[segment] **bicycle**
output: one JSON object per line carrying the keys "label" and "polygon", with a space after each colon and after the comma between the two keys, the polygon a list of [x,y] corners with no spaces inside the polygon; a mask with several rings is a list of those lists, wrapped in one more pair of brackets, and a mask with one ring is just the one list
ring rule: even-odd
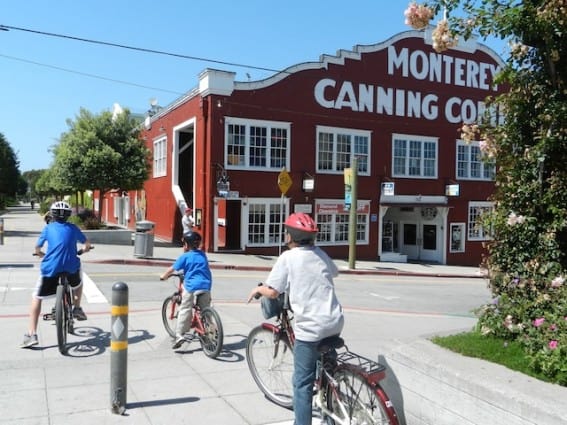
{"label": "bicycle", "polygon": [[[216,358],[220,354],[223,344],[223,329],[221,320],[217,311],[211,306],[200,308],[198,300],[199,296],[208,291],[195,291],[195,298],[193,306],[192,319],[190,329],[194,330],[192,336],[185,335],[186,341],[190,341],[196,336],[199,340],[202,348],[206,356],[210,358]],[[171,295],[165,298],[162,307],[162,321],[167,332],[171,337],[175,338],[175,333],[179,308],[182,299],[183,289],[183,273],[177,272],[169,276],[178,278],[177,290]]]}
{"label": "bicycle", "polygon": [[[58,346],[59,352],[64,355],[68,353],[67,340],[67,334],[74,334],[73,301],[73,288],[69,285],[68,278],[69,273],[64,272],[57,274],[58,282],[56,292],[55,306],[53,308],[51,313],[47,313],[43,315],[43,320],[55,320]],[[84,253],[82,249],[77,252],[78,257]],[[89,248],[94,250],[94,245]],[[38,255],[34,253],[33,256]]]}
{"label": "bicycle", "polygon": [[[342,338],[335,336],[322,340],[317,348],[321,355],[317,365],[313,404],[320,412],[325,423],[341,425],[368,424],[398,425],[398,419],[393,404],[380,384],[381,380],[385,378],[386,370],[385,366],[350,351]],[[291,409],[293,405],[292,375],[293,371],[293,346],[295,339],[292,326],[293,316],[286,294],[275,323],[265,322],[252,329],[247,339],[246,352],[248,367],[257,385],[267,398],[276,404],[285,408]]]}

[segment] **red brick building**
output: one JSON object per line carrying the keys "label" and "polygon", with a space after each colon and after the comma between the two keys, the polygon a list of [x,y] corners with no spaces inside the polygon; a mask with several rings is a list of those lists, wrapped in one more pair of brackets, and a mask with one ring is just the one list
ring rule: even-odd
{"label": "red brick building", "polygon": [[[349,211],[345,207],[345,170],[357,161],[357,195],[356,258],[389,261],[418,261],[460,265],[479,265],[487,233],[478,222],[481,214],[492,206],[487,200],[494,187],[495,164],[483,161],[478,142],[464,143],[459,130],[463,122],[474,122],[485,110],[483,99],[498,93],[491,82],[502,62],[491,49],[472,41],[440,54],[433,50],[428,32],[407,31],[376,45],[355,46],[352,51],[340,50],[336,56],[323,55],[318,62],[300,63],[261,81],[237,82],[234,73],[207,68],[200,74],[198,87],[146,119],[143,135],[153,154],[152,172],[142,191],[110,194],[105,201],[106,220],[135,229],[136,219],[154,221],[156,237],[174,241],[181,237],[181,213],[187,204],[193,207],[197,228],[204,236],[206,252],[228,251],[272,255],[280,252],[281,221],[293,210],[312,213],[320,228],[318,243],[334,258],[348,258]],[[285,168],[291,181],[280,180],[280,184],[292,183],[283,196],[277,178]]]}

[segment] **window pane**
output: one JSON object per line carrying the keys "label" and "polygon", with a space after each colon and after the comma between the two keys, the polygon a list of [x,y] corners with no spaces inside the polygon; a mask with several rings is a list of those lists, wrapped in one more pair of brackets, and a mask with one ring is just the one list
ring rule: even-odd
{"label": "window pane", "polygon": [[271,128],[270,153],[269,152],[270,159],[270,167],[275,168],[283,168],[286,164],[287,140],[287,130],[282,128]]}
{"label": "window pane", "polygon": [[338,134],[337,137],[337,162],[335,170],[340,172],[346,168],[350,167],[351,163],[351,154],[350,156],[351,146],[350,135]]}
{"label": "window pane", "polygon": [[267,142],[267,129],[264,127],[260,127],[250,126],[250,148],[249,150],[250,166],[259,167],[266,167]]}
{"label": "window pane", "polygon": [[319,132],[318,141],[318,170],[333,170],[333,134],[329,133]]}

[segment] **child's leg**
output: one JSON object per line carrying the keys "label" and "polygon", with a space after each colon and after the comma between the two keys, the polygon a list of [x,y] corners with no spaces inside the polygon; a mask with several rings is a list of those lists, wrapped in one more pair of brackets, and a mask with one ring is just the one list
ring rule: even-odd
{"label": "child's leg", "polygon": [[183,336],[190,328],[192,317],[192,311],[194,299],[194,294],[183,289],[183,292],[181,304],[179,311],[176,332],[177,337]]}

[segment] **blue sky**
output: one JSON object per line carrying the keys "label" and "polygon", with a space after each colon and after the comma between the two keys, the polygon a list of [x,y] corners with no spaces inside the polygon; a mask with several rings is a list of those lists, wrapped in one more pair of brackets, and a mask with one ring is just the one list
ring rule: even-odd
{"label": "blue sky", "polygon": [[[184,0],[137,1],[81,0],[29,0],[25,2],[3,2],[0,17],[0,25],[148,49],[225,62],[224,64],[178,58],[89,43],[18,30],[0,31],[0,129],[18,156],[21,171],[48,168],[53,159],[50,149],[68,129],[67,120],[74,119],[82,106],[95,114],[110,109],[116,102],[136,113],[144,113],[150,106],[151,98],[164,106],[198,85],[198,74],[207,67],[237,72],[236,80],[255,80],[265,78],[273,73],[253,67],[281,70],[301,62],[317,61],[322,54],[334,54],[340,49],[349,49],[358,44],[375,44],[409,28],[404,23],[403,13],[409,2],[405,0],[326,0],[293,0],[274,2],[263,0],[222,0],[203,2]],[[227,63],[247,65],[251,68],[233,66]]]}

